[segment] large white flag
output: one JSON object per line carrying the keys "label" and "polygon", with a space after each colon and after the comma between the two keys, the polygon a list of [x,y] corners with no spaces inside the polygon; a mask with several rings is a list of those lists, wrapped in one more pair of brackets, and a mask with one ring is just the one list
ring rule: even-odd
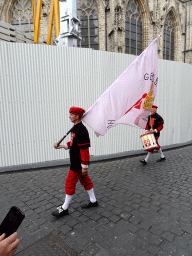
{"label": "large white flag", "polygon": [[155,97],[158,80],[158,54],[157,43],[160,36],[158,36],[136,59],[124,72],[102,95],[88,110],[81,119],[92,128],[98,136],[106,133],[108,129],[113,127],[118,124],[125,124],[141,128],[145,128],[151,107],[153,104]]}

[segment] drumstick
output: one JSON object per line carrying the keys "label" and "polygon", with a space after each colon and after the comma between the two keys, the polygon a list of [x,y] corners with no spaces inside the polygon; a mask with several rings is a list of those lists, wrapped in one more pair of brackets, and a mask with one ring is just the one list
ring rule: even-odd
{"label": "drumstick", "polygon": [[57,148],[60,144],[71,131],[73,127],[59,140],[56,144],[57,144]]}

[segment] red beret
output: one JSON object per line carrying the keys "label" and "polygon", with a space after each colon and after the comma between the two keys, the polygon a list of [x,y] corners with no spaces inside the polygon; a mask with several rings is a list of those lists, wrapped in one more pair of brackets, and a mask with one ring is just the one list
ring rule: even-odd
{"label": "red beret", "polygon": [[157,108],[155,109],[159,108],[155,105],[152,105],[152,108]]}
{"label": "red beret", "polygon": [[78,115],[81,117],[82,117],[85,112],[85,110],[81,108],[77,107],[71,107],[69,111],[69,112],[73,114]]}

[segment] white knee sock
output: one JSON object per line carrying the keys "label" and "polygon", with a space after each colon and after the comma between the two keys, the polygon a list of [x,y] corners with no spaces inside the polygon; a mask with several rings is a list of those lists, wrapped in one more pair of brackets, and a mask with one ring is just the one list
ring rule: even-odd
{"label": "white knee sock", "polygon": [[147,162],[149,157],[152,153],[150,152],[149,151],[145,159],[146,163]]}
{"label": "white knee sock", "polygon": [[68,209],[70,203],[73,196],[74,195],[67,195],[66,193],[65,200],[65,201],[63,205],[62,206],[63,209],[66,210]]}
{"label": "white knee sock", "polygon": [[96,202],[96,199],[93,188],[89,190],[87,190],[87,191],[90,198],[90,200],[92,203]]}
{"label": "white knee sock", "polygon": [[161,158],[164,158],[165,157],[163,153],[161,147],[159,150],[160,155],[161,153]]}

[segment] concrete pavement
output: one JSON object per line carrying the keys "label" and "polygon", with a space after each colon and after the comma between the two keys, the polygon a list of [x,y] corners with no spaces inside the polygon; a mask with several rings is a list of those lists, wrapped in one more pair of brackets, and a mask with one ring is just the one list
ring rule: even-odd
{"label": "concrete pavement", "polygon": [[112,161],[90,164],[89,175],[93,182],[96,196],[99,203],[99,207],[87,210],[82,210],[81,205],[89,201],[87,194],[79,183],[69,209],[70,215],[57,219],[51,215],[51,211],[64,202],[65,194],[64,187],[69,168],[67,166],[10,173],[1,173],[0,178],[0,223],[12,205],[17,205],[27,216],[18,230],[20,244],[15,254],[20,256],[39,255],[43,256],[64,255],[78,255],[113,256],[117,255],[128,256],[149,256],[153,255],[164,256],[172,255],[177,256],[192,256],[192,158],[191,154],[192,146],[185,147],[164,152],[167,160],[165,162],[157,163],[160,154],[154,154],[149,160],[148,164],[144,167],[139,161],[143,156],[131,157]]}

